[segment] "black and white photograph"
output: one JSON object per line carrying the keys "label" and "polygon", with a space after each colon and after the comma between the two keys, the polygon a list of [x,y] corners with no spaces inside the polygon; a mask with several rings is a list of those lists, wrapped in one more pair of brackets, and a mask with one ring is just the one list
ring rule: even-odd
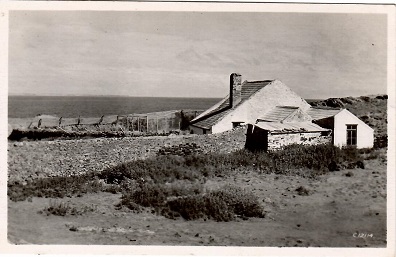
{"label": "black and white photograph", "polygon": [[394,252],[394,218],[394,112],[394,42],[394,5],[334,5],[227,3],[136,3],[120,8],[97,8],[93,5],[56,7],[10,8],[5,11],[7,43],[6,83],[2,89],[4,108],[2,154],[2,181],[7,248],[14,249],[25,246],[90,246],[114,246],[191,247],[192,251],[221,247],[256,250],[257,255],[264,255],[264,249],[288,249],[292,251],[331,248],[341,255],[343,249],[372,251],[373,256],[391,256]]}

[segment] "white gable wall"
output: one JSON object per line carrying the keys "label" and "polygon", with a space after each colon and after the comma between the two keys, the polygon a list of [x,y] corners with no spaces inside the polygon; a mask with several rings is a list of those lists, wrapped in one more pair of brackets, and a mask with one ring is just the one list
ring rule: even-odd
{"label": "white gable wall", "polygon": [[345,109],[340,112],[334,116],[334,145],[341,147],[347,145],[347,125],[351,125],[356,124],[357,126],[357,148],[369,148],[373,147],[374,143],[374,130],[354,115]]}
{"label": "white gable wall", "polygon": [[215,124],[212,128],[212,133],[218,133],[232,129],[232,122],[242,122],[254,124],[259,116],[261,116],[276,106],[293,106],[300,107],[304,111],[308,110],[310,106],[306,101],[281,82],[277,80],[275,80],[257,92],[247,100]]}

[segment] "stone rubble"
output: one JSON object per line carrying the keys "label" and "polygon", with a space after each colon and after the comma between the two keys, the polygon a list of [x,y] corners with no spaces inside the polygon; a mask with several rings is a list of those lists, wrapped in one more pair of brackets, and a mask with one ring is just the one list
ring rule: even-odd
{"label": "stone rubble", "polygon": [[89,172],[98,172],[121,163],[126,162],[153,157],[157,155],[160,149],[164,149],[164,146],[169,147],[174,147],[168,149],[175,149],[180,145],[189,145],[200,149],[205,152],[229,153],[244,148],[245,141],[246,127],[241,127],[234,130],[218,134],[206,135],[189,135],[138,137],[110,138],[81,139],[69,140],[39,141],[13,142],[8,142],[8,176],[9,182],[19,181],[26,182],[39,177],[64,176],[80,175]]}

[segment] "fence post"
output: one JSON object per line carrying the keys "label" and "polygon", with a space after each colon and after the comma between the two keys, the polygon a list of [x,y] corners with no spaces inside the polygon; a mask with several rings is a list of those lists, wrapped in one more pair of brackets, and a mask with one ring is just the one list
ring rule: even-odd
{"label": "fence post", "polygon": [[147,114],[146,117],[146,132],[147,134],[149,132],[149,128],[148,130],[149,126],[149,122]]}
{"label": "fence post", "polygon": [[138,131],[140,132],[140,119],[138,115],[137,119],[138,125],[137,123],[138,127]]}

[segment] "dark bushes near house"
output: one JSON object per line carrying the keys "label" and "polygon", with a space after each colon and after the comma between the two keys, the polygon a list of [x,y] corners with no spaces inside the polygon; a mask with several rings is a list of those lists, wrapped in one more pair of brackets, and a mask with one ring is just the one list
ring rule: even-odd
{"label": "dark bushes near house", "polygon": [[196,113],[192,113],[184,112],[183,109],[180,113],[180,129],[183,130],[187,130],[189,128],[190,122],[190,121],[196,117]]}
{"label": "dark bushes near house", "polygon": [[388,146],[388,136],[386,135],[383,135],[375,137],[374,144],[374,148],[377,149],[384,148]]}

